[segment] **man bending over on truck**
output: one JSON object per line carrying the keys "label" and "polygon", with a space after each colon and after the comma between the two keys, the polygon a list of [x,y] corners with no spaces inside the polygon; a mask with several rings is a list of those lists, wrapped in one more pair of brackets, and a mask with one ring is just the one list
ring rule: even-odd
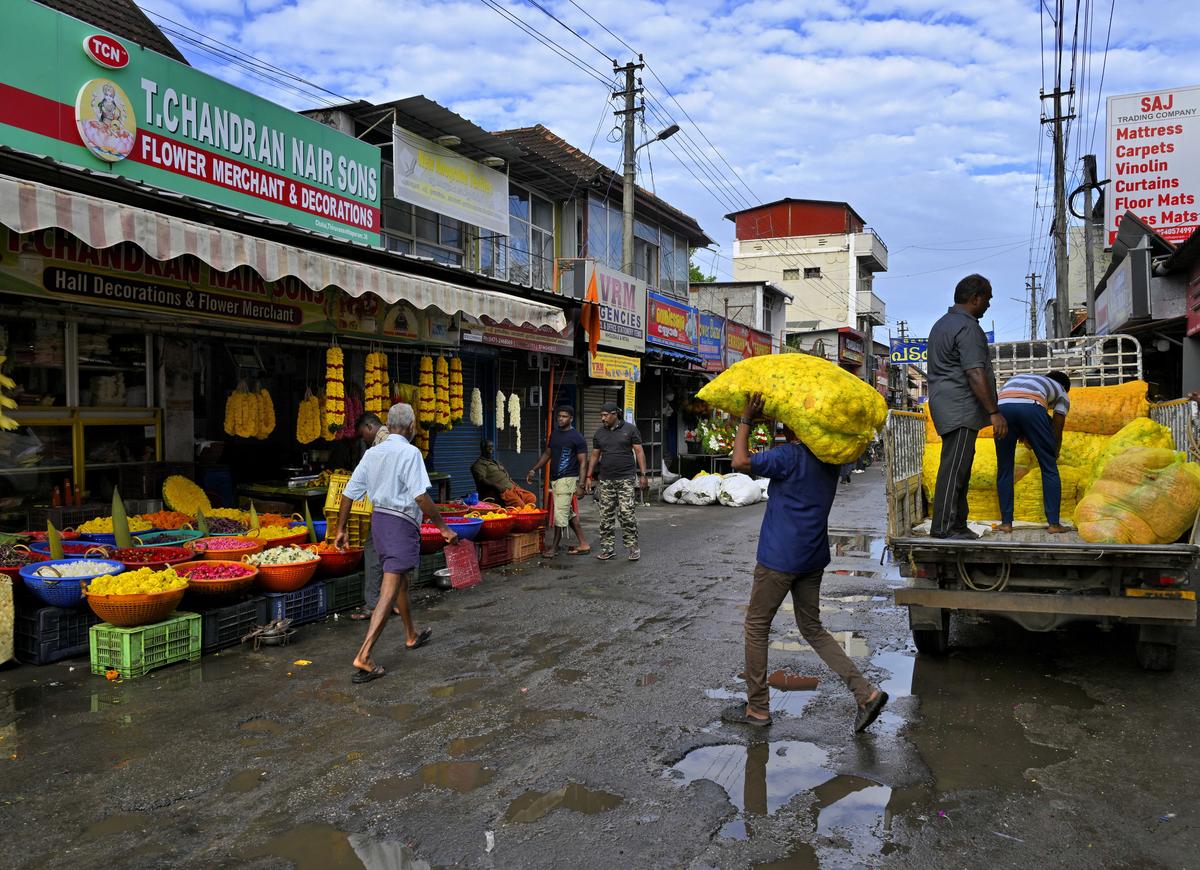
{"label": "man bending over on truck", "polygon": [[753,726],[771,725],[767,679],[768,642],[772,620],[789,593],[800,634],[827,665],[849,686],[858,705],[853,731],[859,733],[875,721],[888,699],[888,694],[870,684],[835,639],[823,627],[820,617],[820,586],[824,570],[830,561],[828,518],[837,489],[838,467],[821,461],[790,431],[784,430],[789,442],[753,455],[749,451],[749,435],[764,407],[760,394],[749,397],[737,426],[732,457],[733,471],[770,479],[771,491],[759,538],[753,584],[745,619],[745,677],[748,700],[723,710],[722,721]]}
{"label": "man bending over on truck", "polygon": [[994,440],[997,457],[997,487],[1002,521],[997,531],[1011,532],[1013,527],[1015,450],[1018,440],[1027,443],[1034,452],[1041,471],[1044,507],[1050,533],[1064,533],[1070,530],[1060,524],[1061,481],[1056,460],[1061,448],[1064,426],[1069,407],[1070,378],[1065,372],[1052,371],[1045,374],[1021,374],[1010,379],[998,393],[998,407],[1007,424],[1007,432]]}

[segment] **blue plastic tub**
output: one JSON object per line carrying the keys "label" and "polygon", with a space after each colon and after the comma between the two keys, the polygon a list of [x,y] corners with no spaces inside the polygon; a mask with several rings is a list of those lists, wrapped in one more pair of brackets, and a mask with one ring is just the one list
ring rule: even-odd
{"label": "blue plastic tub", "polygon": [[483,526],[483,520],[478,518],[448,518],[447,523],[452,530],[457,533],[460,539],[470,541],[474,540]]}
{"label": "blue plastic tub", "polygon": [[[62,541],[64,558],[80,558],[85,556],[88,550],[99,550],[104,552],[103,556],[98,553],[94,554],[96,558],[106,558],[114,547],[90,541],[75,540],[77,541]],[[33,552],[43,556],[50,556],[50,546],[48,542],[36,541],[29,544],[29,548]]]}
{"label": "blue plastic tub", "polygon": [[[125,570],[124,564],[115,560],[96,559],[76,557],[71,559],[53,560],[32,563],[22,566],[19,573],[28,589],[47,605],[61,607],[76,607],[83,603],[82,584],[105,574],[115,574]],[[75,563],[81,561],[91,561],[102,562],[107,566],[105,570],[89,575],[58,578],[38,576],[35,572],[44,567]]]}
{"label": "blue plastic tub", "polygon": [[203,537],[203,533],[197,530],[181,529],[177,530],[166,530],[154,532],[149,532],[133,535],[133,542],[135,547],[164,546],[181,546]]}
{"label": "blue plastic tub", "polygon": [[[313,524],[318,543],[326,539],[328,525],[326,520],[314,520]],[[303,528],[306,524],[303,520],[289,523],[289,528]]]}
{"label": "blue plastic tub", "polygon": [[[93,533],[81,533],[81,539],[111,546],[116,546],[115,534]],[[131,532],[131,538],[154,534],[165,530],[153,528],[137,533]]]}

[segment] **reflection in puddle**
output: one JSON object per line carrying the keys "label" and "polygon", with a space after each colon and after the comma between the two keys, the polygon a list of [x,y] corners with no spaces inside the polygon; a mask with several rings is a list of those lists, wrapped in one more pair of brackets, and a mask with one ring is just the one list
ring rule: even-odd
{"label": "reflection in puddle", "polygon": [[502,732],[496,731],[477,736],[453,739],[448,743],[447,751],[451,758],[457,758],[470,753],[487,745],[499,736]]}
{"label": "reflection in puddle", "polygon": [[475,677],[431,688],[430,693],[433,697],[442,698],[452,697],[458,694],[475,691],[489,684],[489,679],[485,677]]}
{"label": "reflection in puddle", "polygon": [[885,542],[882,537],[864,534],[844,533],[831,531],[829,537],[832,555],[837,556],[856,556],[869,557],[877,562],[882,558]]}
{"label": "reflection in puddle", "polygon": [[372,713],[377,711],[384,715],[397,721],[404,721],[409,719],[418,709],[418,705],[410,703],[402,703],[380,708],[369,708]]}
{"label": "reflection in puddle", "polygon": [[590,714],[575,710],[546,709],[542,710],[527,710],[520,713],[513,719],[517,725],[530,726],[542,724],[549,721],[568,720],[580,720],[591,718]]}
{"label": "reflection in puddle", "polygon": [[483,767],[479,762],[457,761],[426,764],[411,776],[385,779],[376,783],[367,794],[370,799],[382,801],[402,799],[415,793],[428,786],[435,786],[463,793],[469,792],[489,783],[494,775],[494,771]]}
{"label": "reflection in puddle", "polygon": [[[890,833],[892,812],[906,810],[911,802],[878,782],[861,776],[838,774],[830,769],[828,753],[812,743],[797,741],[779,741],[749,745],[725,744],[695,748],[671,768],[668,775],[686,784],[705,778],[721,786],[741,815],[722,828],[722,834],[737,838],[753,836],[753,818],[773,814],[798,796],[807,793],[814,836],[847,840],[852,857],[860,861],[885,849]],[[818,867],[812,846],[801,842],[784,861],[762,867]]]}
{"label": "reflection in puddle", "polygon": [[891,699],[909,696],[911,693],[916,656],[894,651],[877,653],[871,660],[872,664],[889,672],[891,676],[880,685],[881,689],[887,693]]}
{"label": "reflection in puddle", "polygon": [[[869,653],[869,648],[865,638],[853,631],[831,631],[830,633],[838,644],[852,657],[866,657]],[[788,639],[773,641],[768,645],[772,649],[790,652],[811,652],[812,648],[809,644],[800,640]],[[798,636],[798,632],[792,630],[787,637],[790,638]]]}
{"label": "reflection in puddle", "polygon": [[275,857],[290,861],[297,870],[397,870],[429,870],[429,863],[417,858],[407,846],[400,842],[376,840],[364,834],[347,834],[327,824],[314,823],[296,827],[271,839],[263,846],[246,854],[246,858]]}
{"label": "reflection in puddle", "polygon": [[557,809],[562,808],[590,815],[608,811],[621,804],[623,800],[621,796],[597,790],[592,790],[576,783],[569,783],[562,788],[547,793],[528,791],[512,801],[504,817],[505,821],[525,823],[532,822],[542,818]]}
{"label": "reflection in puddle", "polygon": [[243,723],[239,726],[241,730],[257,733],[276,735],[282,734],[286,730],[283,724],[272,720],[261,718],[253,718]]}
{"label": "reflection in puddle", "polygon": [[[770,709],[773,714],[785,713],[797,717],[802,715],[806,707],[817,697],[817,691],[783,691],[769,687],[770,703]],[[705,696],[711,699],[729,701],[746,701],[745,691],[736,691],[720,688],[705,690]]]}
{"label": "reflection in puddle", "polygon": [[825,572],[830,575],[849,576],[864,578],[878,578],[877,572],[864,570],[856,570],[838,569]]}

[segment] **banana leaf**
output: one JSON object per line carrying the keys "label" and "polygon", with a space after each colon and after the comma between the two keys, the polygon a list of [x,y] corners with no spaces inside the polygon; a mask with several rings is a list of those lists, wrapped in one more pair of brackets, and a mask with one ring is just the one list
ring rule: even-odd
{"label": "banana leaf", "polygon": [[304,518],[306,527],[308,531],[308,543],[318,543],[314,524],[311,515],[309,507],[306,499],[304,503]]}
{"label": "banana leaf", "polygon": [[133,546],[126,509],[117,489],[114,488],[112,500],[112,520],[115,543],[118,548],[129,548]]}
{"label": "banana leaf", "polygon": [[52,522],[47,521],[47,540],[49,547],[51,559],[60,560],[65,557],[61,535]]}

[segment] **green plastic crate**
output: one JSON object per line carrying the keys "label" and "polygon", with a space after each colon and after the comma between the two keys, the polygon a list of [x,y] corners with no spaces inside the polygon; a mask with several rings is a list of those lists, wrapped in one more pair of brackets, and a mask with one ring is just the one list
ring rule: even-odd
{"label": "green plastic crate", "polygon": [[92,626],[89,632],[91,673],[102,676],[110,669],[116,669],[124,679],[143,676],[151,670],[177,662],[198,660],[201,654],[202,634],[202,616],[195,613],[177,612],[174,616],[162,622],[131,628],[119,628],[106,623]]}

